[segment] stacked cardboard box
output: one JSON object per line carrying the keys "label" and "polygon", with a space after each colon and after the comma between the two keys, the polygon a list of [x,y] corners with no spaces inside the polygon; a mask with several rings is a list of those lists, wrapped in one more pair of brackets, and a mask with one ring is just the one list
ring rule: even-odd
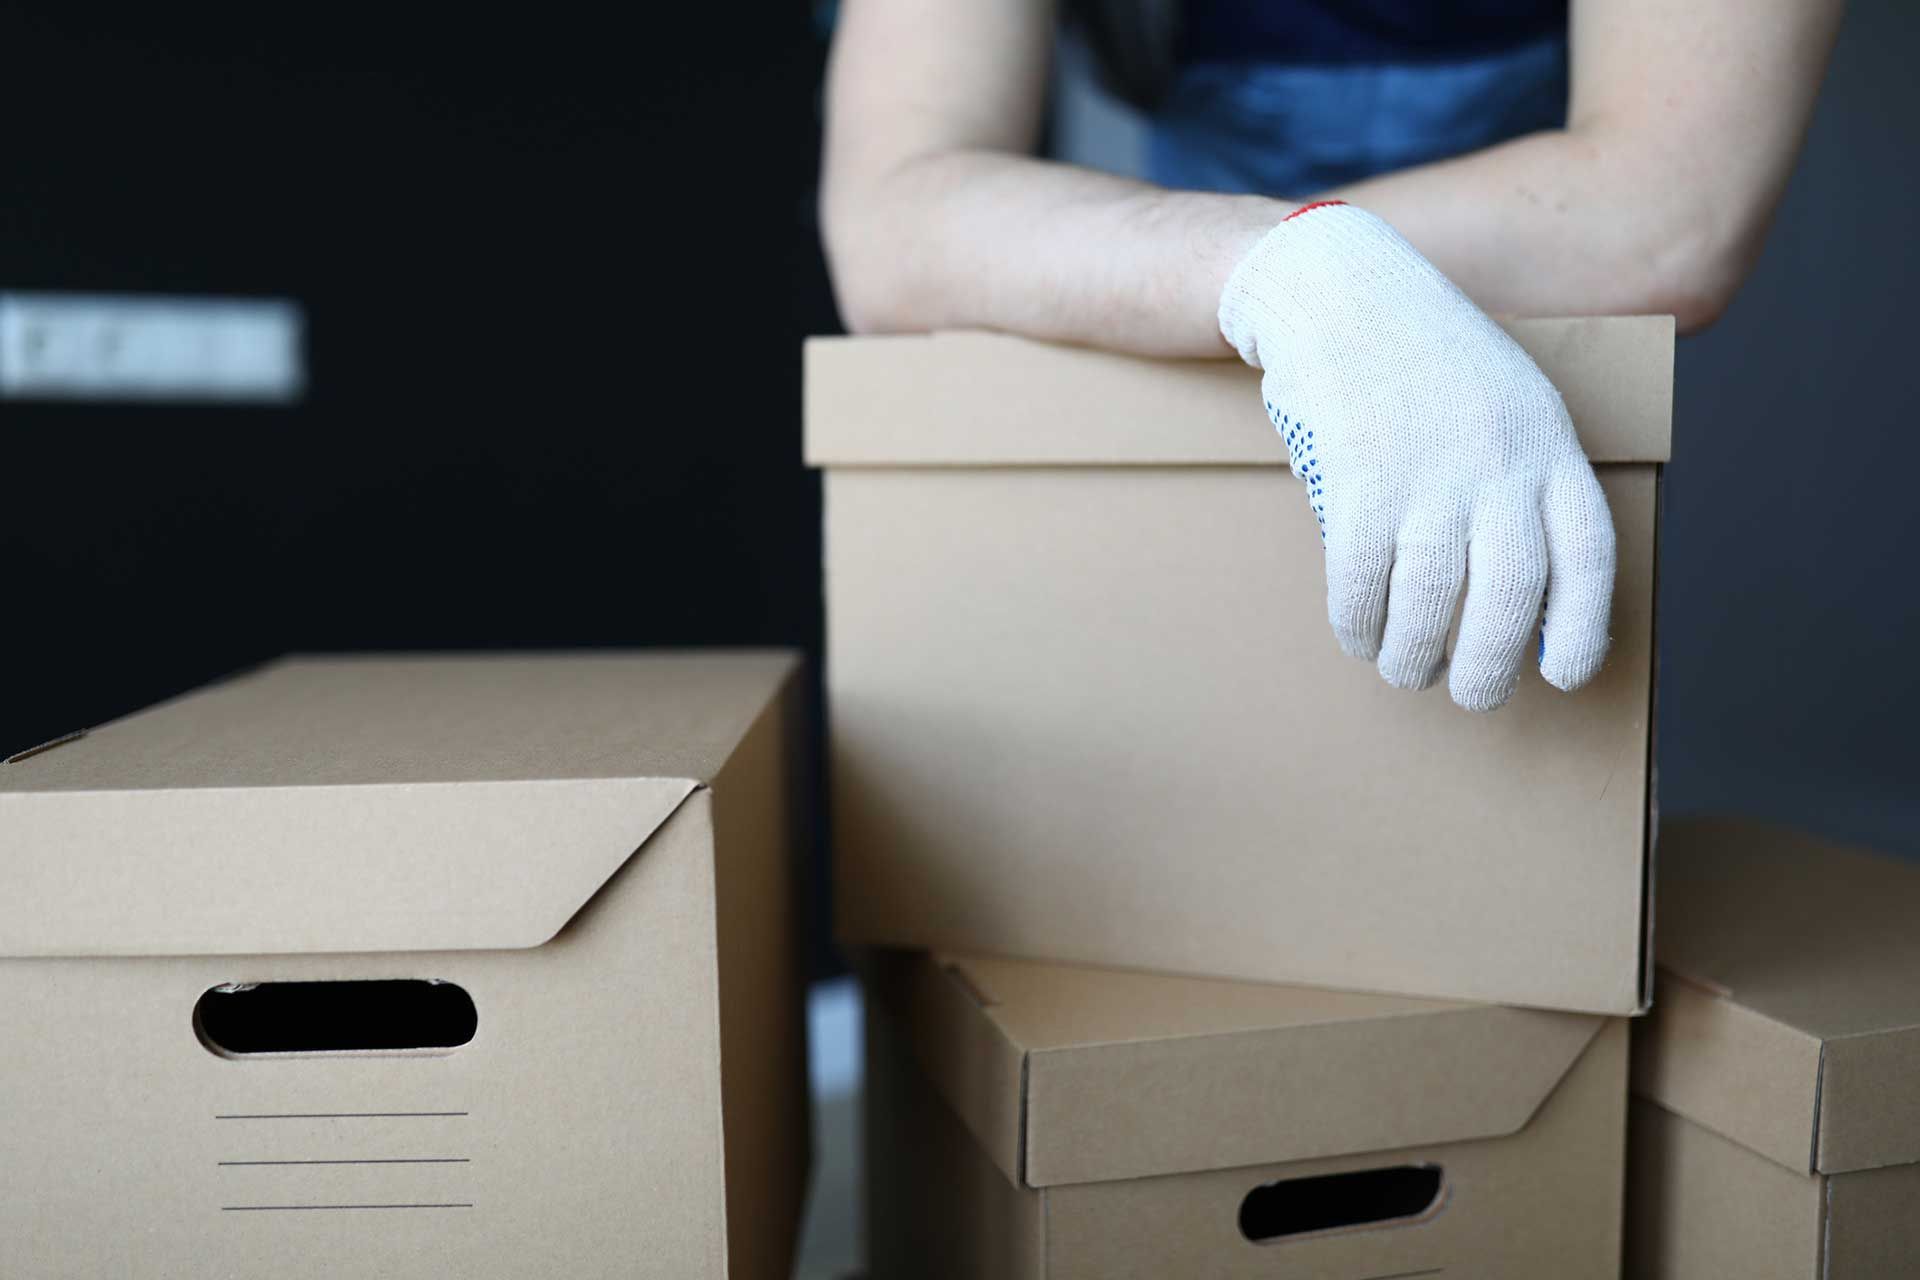
{"label": "stacked cardboard box", "polygon": [[1635,1029],[1628,1254],[1636,1280],[1891,1280],[1920,1274],[1920,866],[1745,822],[1693,821],[1666,826],[1661,845],[1661,956],[1656,1007]]}
{"label": "stacked cardboard box", "polygon": [[0,1277],[246,1275],[291,1277],[786,1276],[805,1184],[808,1137],[791,858],[794,659],[786,654],[287,661],[28,754],[0,770]]}
{"label": "stacked cardboard box", "polygon": [[1659,472],[1669,444],[1673,326],[1666,317],[1517,322],[1512,330],[1561,389],[1612,506],[1619,562],[1609,663],[1592,686],[1569,698],[1529,674],[1512,703],[1494,716],[1467,716],[1440,694],[1409,696],[1337,651],[1326,621],[1323,552],[1313,519],[1261,410],[1256,373],[1229,361],[1153,362],[979,334],[816,341],[809,346],[807,449],[825,470],[828,664],[840,930],[855,944],[957,948],[1057,960],[1621,1014],[1644,1006],[1655,533]]}
{"label": "stacked cardboard box", "polygon": [[1611,1280],[1619,1271],[1627,1038],[1624,1019],[922,952],[881,952],[869,958],[869,1200],[872,1274],[933,1280],[1305,1276],[1370,1277],[1435,1274]]}
{"label": "stacked cardboard box", "polygon": [[1510,329],[1561,389],[1613,508],[1619,551],[1611,659],[1594,686],[1570,698],[1529,677],[1507,709],[1483,718],[1384,686],[1369,666],[1340,656],[1326,627],[1321,543],[1260,408],[1256,374],[1231,363],[1146,361],[983,334],[817,341],[808,348],[807,454],[826,471],[829,662],[840,933],[872,956],[874,1277],[1428,1274],[1610,1276],[1618,1273],[1626,1081],[1624,1017],[1645,1009],[1648,981],[1654,542],[1671,413],[1672,322],[1636,318],[1514,322]]}

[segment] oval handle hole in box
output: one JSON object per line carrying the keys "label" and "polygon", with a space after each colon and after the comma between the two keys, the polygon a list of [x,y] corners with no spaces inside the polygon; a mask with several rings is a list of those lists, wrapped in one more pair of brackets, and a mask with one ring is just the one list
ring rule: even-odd
{"label": "oval handle hole in box", "polygon": [[1445,1174],[1439,1165],[1415,1164],[1289,1179],[1258,1185],[1243,1198],[1238,1217],[1240,1231],[1250,1242],[1267,1243],[1310,1234],[1396,1224],[1422,1218],[1439,1204]]}
{"label": "oval handle hole in box", "polygon": [[466,990],[451,982],[417,979],[239,983],[213,987],[198,997],[192,1020],[201,1043],[217,1054],[234,1057],[269,1054],[446,1051],[471,1042],[477,1027],[477,1010]]}

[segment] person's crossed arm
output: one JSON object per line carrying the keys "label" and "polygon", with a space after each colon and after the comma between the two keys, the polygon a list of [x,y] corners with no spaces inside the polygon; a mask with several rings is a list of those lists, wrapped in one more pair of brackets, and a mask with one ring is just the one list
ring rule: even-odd
{"label": "person's crossed arm", "polygon": [[1041,124],[1055,15],[1047,0],[845,0],[830,71],[822,223],[842,316],[856,333],[986,328],[1152,355],[1239,355],[1265,370],[1263,394],[1326,540],[1329,614],[1339,644],[1403,688],[1430,685],[1446,661],[1445,636],[1464,582],[1467,595],[1449,675],[1454,700],[1477,710],[1510,697],[1546,598],[1540,669],[1551,683],[1572,690],[1592,679],[1605,654],[1615,548],[1607,506],[1555,390],[1482,308],[1524,314],[1673,313],[1688,332],[1717,318],[1753,262],[1802,138],[1835,31],[1842,0],[1573,0],[1568,126],[1329,192],[1268,197],[1179,192],[1030,157]]}

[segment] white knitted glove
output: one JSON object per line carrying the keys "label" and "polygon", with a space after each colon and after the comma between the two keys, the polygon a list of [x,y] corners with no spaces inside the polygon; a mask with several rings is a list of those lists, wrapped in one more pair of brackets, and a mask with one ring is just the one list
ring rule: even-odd
{"label": "white knitted glove", "polygon": [[1299,209],[1262,238],[1229,276],[1219,308],[1220,331],[1249,364],[1262,369],[1265,405],[1312,504],[1325,543],[1329,617],[1339,644],[1351,656],[1377,660],[1381,676],[1397,688],[1423,689],[1436,679],[1463,579],[1467,592],[1448,681],[1454,701],[1471,710],[1491,710],[1510,698],[1546,597],[1551,597],[1538,651],[1542,676],[1563,690],[1575,690],[1594,677],[1606,653],[1616,547],[1608,507],[1557,390],[1517,344],[1385,222],[1353,206],[1332,202]]}

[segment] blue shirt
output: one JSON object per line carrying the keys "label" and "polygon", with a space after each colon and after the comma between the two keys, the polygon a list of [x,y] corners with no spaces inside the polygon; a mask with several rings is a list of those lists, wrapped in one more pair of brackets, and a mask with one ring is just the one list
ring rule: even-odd
{"label": "blue shirt", "polygon": [[1147,175],[1164,186],[1301,198],[1367,177],[1480,149],[1515,136],[1564,124],[1567,89],[1566,3],[1511,0],[1190,0],[1174,82],[1150,121]]}

